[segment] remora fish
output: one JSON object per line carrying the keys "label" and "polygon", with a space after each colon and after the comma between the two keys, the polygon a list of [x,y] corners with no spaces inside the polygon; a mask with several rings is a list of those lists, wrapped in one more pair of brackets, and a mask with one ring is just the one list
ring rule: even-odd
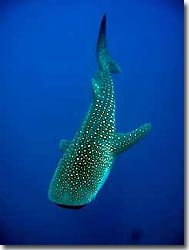
{"label": "remora fish", "polygon": [[98,70],[96,76],[92,79],[93,95],[93,99],[88,112],[83,123],[72,141],[61,140],[60,147],[65,152],[60,160],[57,168],[50,184],[48,195],[50,200],[60,206],[71,208],[81,208],[90,202],[94,199],[106,180],[111,170],[114,160],[119,154],[138,142],[151,130],[151,124],[146,124],[128,133],[119,133],[115,132],[115,105],[114,88],[111,73],[120,73],[120,68],[112,59],[109,54],[107,49],[106,34],[106,15],[104,15],[101,24],[97,44],[97,50]]}

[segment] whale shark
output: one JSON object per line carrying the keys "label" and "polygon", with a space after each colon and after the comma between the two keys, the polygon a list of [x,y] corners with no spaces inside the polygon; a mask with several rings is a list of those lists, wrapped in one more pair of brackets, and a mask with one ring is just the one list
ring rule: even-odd
{"label": "whale shark", "polygon": [[121,72],[119,65],[112,59],[108,51],[106,35],[106,14],[104,14],[101,23],[97,41],[96,53],[98,65],[97,71],[92,81],[93,96],[89,109],[81,126],[72,140],[66,140],[62,139],[59,144],[60,149],[62,150],[63,154],[59,162],[49,186],[48,194],[49,200],[61,207],[72,208],[81,208],[85,206],[95,199],[95,198],[107,179],[108,176],[111,171],[114,161],[118,155],[137,143],[148,134],[151,129],[151,124],[147,123],[132,131],[127,133],[120,133],[116,132],[115,121],[115,98],[112,74],[117,74]]}

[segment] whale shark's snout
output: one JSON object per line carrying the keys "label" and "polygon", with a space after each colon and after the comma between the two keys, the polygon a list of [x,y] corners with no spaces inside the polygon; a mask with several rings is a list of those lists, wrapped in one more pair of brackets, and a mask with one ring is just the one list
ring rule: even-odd
{"label": "whale shark's snout", "polygon": [[80,209],[86,206],[87,205],[80,205],[76,206],[78,205],[74,206],[72,205],[68,205],[60,204],[56,203],[57,206],[62,208],[73,209]]}

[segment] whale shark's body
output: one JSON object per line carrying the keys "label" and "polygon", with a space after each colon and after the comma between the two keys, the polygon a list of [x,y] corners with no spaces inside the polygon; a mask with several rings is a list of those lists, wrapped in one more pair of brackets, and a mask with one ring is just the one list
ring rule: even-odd
{"label": "whale shark's body", "polygon": [[93,99],[88,112],[83,123],[72,141],[61,140],[60,147],[65,152],[60,160],[57,168],[50,184],[48,195],[51,201],[61,206],[73,208],[79,208],[86,205],[94,199],[106,180],[111,170],[114,160],[119,154],[138,142],[140,140],[151,130],[151,124],[145,124],[137,129],[125,134],[115,132],[115,105],[114,88],[111,73],[120,73],[120,68],[111,58],[107,50],[106,33],[106,18],[105,14],[102,20],[97,43],[97,50],[98,70],[96,76],[92,79],[93,95]]}

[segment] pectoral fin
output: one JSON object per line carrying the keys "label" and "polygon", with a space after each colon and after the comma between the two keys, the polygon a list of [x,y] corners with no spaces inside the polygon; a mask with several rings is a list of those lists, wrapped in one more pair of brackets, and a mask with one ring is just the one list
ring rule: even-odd
{"label": "pectoral fin", "polygon": [[132,146],[133,145],[137,143],[148,134],[151,129],[151,124],[149,123],[147,123],[136,129],[130,132],[125,134],[123,133],[117,133],[114,135],[113,142],[113,152],[117,155],[121,153]]}
{"label": "pectoral fin", "polygon": [[62,139],[59,143],[59,149],[64,152],[69,146],[71,143],[71,141]]}

